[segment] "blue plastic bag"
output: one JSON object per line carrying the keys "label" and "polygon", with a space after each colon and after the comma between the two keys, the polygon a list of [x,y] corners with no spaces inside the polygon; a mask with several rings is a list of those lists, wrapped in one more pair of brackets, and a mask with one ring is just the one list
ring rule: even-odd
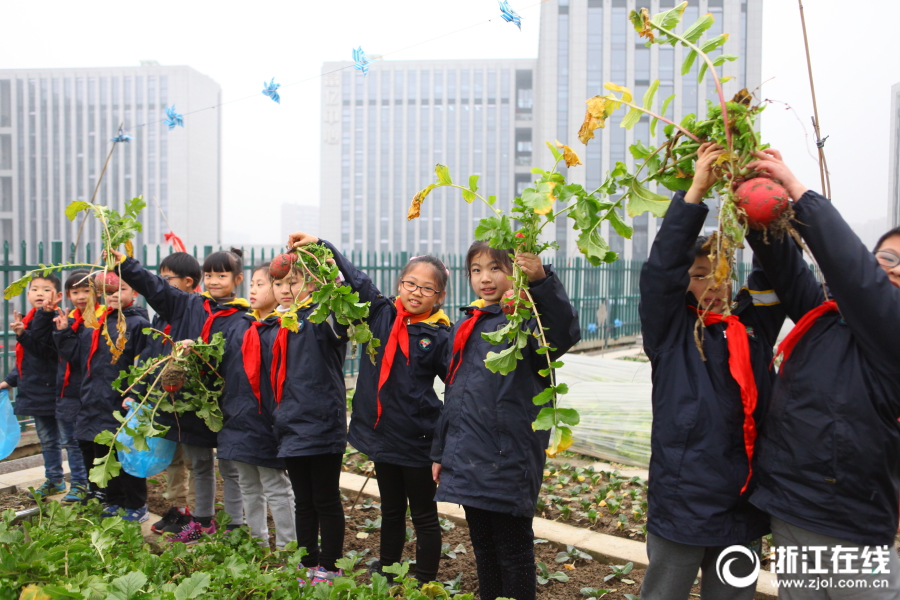
{"label": "blue plastic bag", "polygon": [[13,411],[13,408],[7,390],[4,389],[0,391],[0,460],[9,456],[16,448],[21,435],[18,421]]}
{"label": "blue plastic bag", "polygon": [[[149,450],[139,451],[134,448],[134,439],[123,430],[117,435],[117,440],[129,448],[130,452],[117,451],[117,455],[123,469],[129,474],[136,477],[143,478],[159,473],[168,467],[173,458],[176,447],[176,443],[160,437],[148,438],[147,442]],[[134,428],[138,425],[135,408],[132,404],[126,416],[129,427]]]}

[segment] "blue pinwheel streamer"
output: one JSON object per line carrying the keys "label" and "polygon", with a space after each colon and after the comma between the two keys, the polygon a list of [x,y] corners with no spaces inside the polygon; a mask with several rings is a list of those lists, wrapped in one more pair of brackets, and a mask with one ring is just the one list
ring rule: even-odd
{"label": "blue pinwheel streamer", "polygon": [[116,143],[126,143],[132,141],[133,137],[125,133],[123,128],[121,126],[118,130],[118,134],[114,137],[110,139],[111,142]]}
{"label": "blue pinwheel streamer", "polygon": [[364,52],[360,46],[352,50],[354,65],[355,69],[362,72],[363,76],[367,74],[371,62],[368,57]]}
{"label": "blue pinwheel streamer", "polygon": [[171,107],[167,106],[165,110],[166,110],[166,118],[164,121],[167,126],[169,130],[173,130],[176,126],[184,127],[183,116],[182,114],[175,111],[175,107],[173,104]]}
{"label": "blue pinwheel streamer", "polygon": [[281,84],[275,83],[273,78],[267,85],[264,81],[264,88],[261,93],[266,96],[271,98],[275,102],[280,104],[280,96],[277,91],[281,86]]}
{"label": "blue pinwheel streamer", "polygon": [[510,7],[508,0],[498,0],[502,18],[507,22],[511,22],[518,26],[521,32],[521,16]]}

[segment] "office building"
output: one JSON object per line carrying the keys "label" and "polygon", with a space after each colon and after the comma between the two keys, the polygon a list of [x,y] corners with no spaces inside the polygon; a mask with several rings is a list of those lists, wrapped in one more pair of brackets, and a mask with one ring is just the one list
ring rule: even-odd
{"label": "office building", "polygon": [[[0,241],[10,241],[17,259],[20,241],[27,241],[29,261],[39,241],[63,240],[66,247],[77,239],[80,221],[68,222],[64,209],[73,200],[90,201],[120,125],[134,140],[116,145],[94,202],[121,210],[125,201],[142,194],[148,203],[141,219],[145,228],[136,243],[161,243],[169,225],[189,245],[219,244],[221,226],[220,155],[220,117],[218,109],[188,113],[221,103],[221,89],[213,80],[186,66],[162,66],[147,60],[141,66],[113,68],[0,70]],[[185,115],[185,126],[169,131],[164,122],[166,105]],[[100,241],[100,224],[89,218],[81,241]]]}
{"label": "office building", "polygon": [[346,250],[463,253],[471,242],[475,222],[486,214],[487,208],[479,202],[467,206],[457,190],[437,189],[426,200],[420,218],[407,222],[407,211],[414,194],[435,180],[434,168],[437,163],[448,165],[455,180],[466,182],[471,174],[480,174],[480,193],[497,196],[501,206],[508,206],[510,197],[531,181],[534,60],[394,61],[374,61],[365,77],[359,74],[343,61],[323,65],[322,112],[321,228],[325,239],[334,239]]}
{"label": "office building", "polygon": [[297,204],[283,203],[281,207],[281,236],[277,244],[284,244],[291,233],[298,231],[313,233],[319,231],[319,206],[314,206]]}

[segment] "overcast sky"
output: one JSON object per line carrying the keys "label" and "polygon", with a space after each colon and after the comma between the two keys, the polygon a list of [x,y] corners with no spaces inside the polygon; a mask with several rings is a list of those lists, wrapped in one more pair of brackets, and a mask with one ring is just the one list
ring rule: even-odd
{"label": "overcast sky", "polygon": [[[258,93],[270,77],[284,84],[318,76],[323,61],[349,60],[351,48],[361,45],[369,54],[389,54],[388,59],[516,58],[537,56],[539,4],[537,0],[513,0],[512,4],[523,17],[523,32],[499,19],[496,0],[416,0],[275,1],[237,6],[219,2],[201,1],[161,4],[121,1],[4,2],[4,32],[0,39],[0,68],[136,66],[143,58],[170,65],[189,65],[220,83],[226,101]],[[887,216],[890,86],[900,80],[894,40],[883,24],[900,22],[900,1],[880,0],[857,9],[836,0],[807,0],[806,11],[823,135],[830,135],[826,147],[835,204],[852,224],[881,220],[886,230]],[[283,202],[317,205],[319,186],[319,80],[281,88],[281,106],[261,96],[223,107],[223,242],[280,244],[280,207]],[[776,103],[768,108],[762,122],[763,140],[782,150],[799,177],[811,188],[820,189],[810,118],[812,108],[796,0],[764,0],[763,97],[788,103],[793,112]],[[451,35],[401,50],[445,33]]]}

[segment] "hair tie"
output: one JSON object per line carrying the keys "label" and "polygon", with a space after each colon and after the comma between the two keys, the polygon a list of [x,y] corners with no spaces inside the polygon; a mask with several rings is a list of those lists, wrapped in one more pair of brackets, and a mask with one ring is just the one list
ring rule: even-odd
{"label": "hair tie", "polygon": [[[441,264],[445,271],[445,272],[449,278],[450,275],[450,271],[449,270],[444,263],[435,257],[432,257],[438,262]],[[428,256],[429,255],[423,255],[419,256],[416,256],[409,259],[409,262]]]}

